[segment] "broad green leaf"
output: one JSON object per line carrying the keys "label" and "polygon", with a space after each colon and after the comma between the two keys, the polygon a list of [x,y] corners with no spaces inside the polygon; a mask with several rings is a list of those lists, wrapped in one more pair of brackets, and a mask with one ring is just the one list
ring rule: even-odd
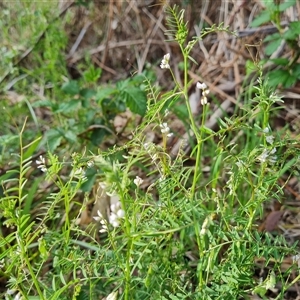
{"label": "broad green leaf", "polygon": [[75,131],[69,130],[67,131],[66,131],[64,135],[67,140],[72,143],[76,143],[77,141],[77,135],[73,132]]}
{"label": "broad green leaf", "polygon": [[269,43],[267,47],[265,48],[265,52],[267,55],[271,55],[277,50],[280,45],[282,40],[280,39],[276,40],[273,40],[275,41]]}
{"label": "broad green leaf", "polygon": [[297,77],[293,75],[289,74],[289,75],[286,79],[286,80],[283,84],[284,87],[287,88],[292,87],[297,81]]}
{"label": "broad green leaf", "polygon": [[298,64],[295,64],[292,70],[293,75],[297,77],[299,80],[300,78],[300,63],[296,63]]}
{"label": "broad green leaf", "polygon": [[7,145],[11,143],[15,143],[17,139],[18,141],[19,137],[18,135],[0,135],[0,146],[3,145]]}
{"label": "broad green leaf", "polygon": [[250,27],[257,27],[261,25],[270,21],[271,19],[271,13],[268,11],[263,11],[263,12],[251,22]]}
{"label": "broad green leaf", "polygon": [[276,87],[280,84],[284,84],[290,76],[289,72],[285,70],[277,70],[270,72],[268,75],[269,80],[268,81],[271,87]]}
{"label": "broad green leaf", "polygon": [[50,129],[46,134],[44,140],[47,145],[50,152],[53,152],[60,144],[63,136],[62,135],[59,130],[55,129]]}
{"label": "broad green leaf", "polygon": [[97,92],[95,96],[96,101],[100,102],[104,99],[110,96],[111,95],[115,94],[119,91],[116,88],[108,87],[104,88],[100,88]]}
{"label": "broad green leaf", "polygon": [[265,37],[263,41],[266,42],[273,41],[279,39],[281,39],[281,35],[277,32],[277,33],[272,34]]}
{"label": "broad green leaf", "polygon": [[78,109],[78,107],[81,102],[79,99],[73,99],[73,100],[62,102],[64,103],[59,104],[58,109],[54,112],[57,113],[62,113],[60,112],[67,113],[72,112]]}
{"label": "broad green leaf", "polygon": [[106,135],[111,134],[108,131],[103,128],[98,128],[94,130],[93,131],[91,137],[91,141],[95,146],[99,146],[103,140]]}
{"label": "broad green leaf", "polygon": [[289,62],[289,60],[285,58],[278,58],[274,59],[269,60],[273,62],[277,65],[284,66],[287,66]]}
{"label": "broad green leaf", "polygon": [[147,107],[147,98],[145,94],[145,92],[138,88],[127,86],[121,93],[121,97],[123,96],[126,102],[126,104],[132,112],[140,115],[143,116],[145,115]]}
{"label": "broad green leaf", "polygon": [[74,80],[72,80],[68,82],[64,84],[63,83],[62,89],[66,94],[73,95],[79,94],[80,89],[79,88],[78,82]]}
{"label": "broad green leaf", "polygon": [[285,31],[283,35],[284,39],[289,40],[296,40],[300,34],[300,22],[298,21],[296,22],[291,22],[289,25],[289,29],[286,31]]}
{"label": "broad green leaf", "polygon": [[124,90],[130,86],[130,79],[125,79],[127,80],[120,81],[119,80],[116,84],[117,89],[120,91]]}
{"label": "broad green leaf", "polygon": [[81,186],[81,190],[84,192],[89,192],[91,191],[93,187],[97,176],[97,172],[95,168],[88,168],[85,174],[86,178],[87,176],[87,181],[82,184]]}
{"label": "broad green leaf", "polygon": [[281,12],[286,10],[288,8],[296,4],[296,0],[289,0],[285,1],[286,2],[280,4],[279,7],[279,11],[281,11]]}
{"label": "broad green leaf", "polygon": [[263,3],[267,11],[268,10],[272,10],[276,9],[277,6],[275,5],[273,0],[263,0]]}
{"label": "broad green leaf", "polygon": [[88,99],[92,98],[96,93],[96,91],[92,89],[84,88],[82,89],[81,89],[79,94],[83,97],[83,98]]}

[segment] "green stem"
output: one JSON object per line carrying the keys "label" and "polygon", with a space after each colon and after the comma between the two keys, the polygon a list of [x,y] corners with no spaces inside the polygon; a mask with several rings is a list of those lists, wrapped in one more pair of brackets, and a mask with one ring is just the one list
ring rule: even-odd
{"label": "green stem", "polygon": [[[39,296],[41,300],[43,300],[45,299],[41,290],[40,287],[39,283],[36,277],[29,260],[27,256],[27,252],[25,248],[25,246],[23,242],[23,236],[20,236],[19,241],[19,243],[18,243],[20,247],[23,259],[24,259],[30,274]],[[22,230],[21,229],[18,225],[18,232]]]}
{"label": "green stem", "polygon": [[203,142],[203,138],[202,140],[203,134],[203,128],[205,124],[207,108],[207,105],[203,105],[202,119],[200,132],[199,136],[195,131],[195,134],[197,138],[197,149],[196,160],[195,169],[192,186],[191,191],[191,197],[194,197],[197,183],[199,182],[200,177],[199,177],[201,174],[200,170],[201,164],[201,157]]}
{"label": "green stem", "polygon": [[[20,248],[22,257],[24,259],[35,286],[38,293],[41,299],[43,300],[44,298],[43,294],[40,288],[39,283],[33,270],[27,255],[26,246],[25,248],[24,239],[22,233],[22,225],[20,219],[21,218],[18,218],[17,223],[17,228],[16,239]],[[18,192],[19,204],[21,207],[21,203],[23,198],[23,192],[24,188],[23,186],[25,182],[23,178],[24,169],[23,165],[24,159],[24,151],[22,137],[23,139],[23,133],[25,129],[26,121],[25,121],[19,135],[20,151],[20,174]]]}

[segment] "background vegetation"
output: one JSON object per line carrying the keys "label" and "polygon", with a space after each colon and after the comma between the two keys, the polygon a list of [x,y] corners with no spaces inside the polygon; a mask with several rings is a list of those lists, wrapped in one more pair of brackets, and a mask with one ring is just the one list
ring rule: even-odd
{"label": "background vegetation", "polygon": [[0,131],[0,290],[2,299],[294,299],[298,298],[299,230],[299,117],[298,109],[300,68],[299,62],[300,6],[297,1],[166,1],[61,1],[39,2],[16,1],[0,3],[1,44],[0,79],[2,125]]}

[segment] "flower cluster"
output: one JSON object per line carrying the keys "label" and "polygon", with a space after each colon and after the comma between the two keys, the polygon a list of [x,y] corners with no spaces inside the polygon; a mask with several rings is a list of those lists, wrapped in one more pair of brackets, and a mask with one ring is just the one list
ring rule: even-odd
{"label": "flower cluster", "polygon": [[169,61],[170,59],[170,54],[168,53],[165,55],[164,56],[160,66],[162,70],[163,69],[170,69]]}
{"label": "flower cluster", "polygon": [[122,211],[121,203],[119,201],[116,203],[111,205],[111,213],[109,217],[109,223],[115,228],[119,226],[120,224],[120,219],[124,218],[125,217],[125,213],[123,209]]}
{"label": "flower cluster", "polygon": [[138,176],[136,176],[136,177],[133,182],[134,182],[134,184],[138,187],[142,184],[144,180],[142,179]]}
{"label": "flower cluster", "polygon": [[107,222],[99,210],[98,209],[97,214],[98,216],[93,217],[96,221],[100,223],[102,228],[98,231],[101,233],[107,232],[108,230],[108,223],[111,224],[111,225],[115,228],[119,227],[120,223],[120,219],[124,218],[125,214],[124,210],[121,208],[121,204],[119,201],[116,203],[111,205],[110,207],[111,211],[109,216],[108,218],[108,222]]}
{"label": "flower cluster", "polygon": [[9,297],[14,296],[13,300],[19,300],[23,299],[23,298],[20,292],[19,291],[16,295],[15,293],[17,292],[16,290],[12,290],[8,289],[6,293],[7,296]]}
{"label": "flower cluster", "polygon": [[89,160],[87,163],[87,167],[90,168],[92,168],[94,165],[95,164],[93,160]]}
{"label": "flower cluster", "polygon": [[151,142],[147,142],[143,144],[143,145],[145,149],[151,158],[152,159],[152,163],[156,166],[161,176],[159,180],[163,180],[165,176],[164,175],[162,171],[163,168],[162,167],[160,159],[158,154],[157,154],[158,152],[155,144]]}
{"label": "flower cluster", "polygon": [[258,160],[262,163],[264,163],[268,161],[269,163],[274,164],[276,162],[277,158],[277,156],[272,154],[276,153],[276,148],[274,148],[270,150],[266,149],[264,149],[262,154],[258,157]]}
{"label": "flower cluster", "polygon": [[202,90],[201,100],[200,98],[201,105],[204,105],[208,103],[207,99],[207,95],[211,92],[210,91],[205,83],[203,83],[197,82],[196,87],[201,90]]}
{"label": "flower cluster", "polygon": [[266,142],[270,144],[271,145],[273,144],[274,140],[274,136],[270,134],[269,135],[269,131],[270,131],[268,127],[266,127],[263,131],[264,135],[265,133]]}
{"label": "flower cluster", "polygon": [[99,210],[97,210],[97,215],[99,216],[95,216],[93,217],[95,221],[100,223],[101,227],[101,229],[99,231],[100,233],[104,233],[108,231],[108,224],[107,222]]}
{"label": "flower cluster", "polygon": [[87,180],[87,177],[85,175],[85,169],[84,171],[83,167],[80,167],[78,168],[74,170],[73,170],[71,175],[80,180],[85,181]]}
{"label": "flower cluster", "polygon": [[45,159],[42,155],[40,155],[38,160],[36,160],[36,164],[38,165],[37,168],[41,170],[41,171],[45,173],[46,171],[47,173],[47,169]]}
{"label": "flower cluster", "polygon": [[[275,147],[270,149],[265,148],[262,153],[258,158],[258,160],[262,163],[268,162],[272,164],[276,163],[277,157],[278,156],[274,155],[276,153],[276,149]],[[263,131],[263,132],[265,135],[266,142],[271,145],[273,145],[274,141],[274,136],[270,134],[270,131],[268,127],[266,127]]]}
{"label": "flower cluster", "polygon": [[167,124],[168,123],[163,123],[159,125],[161,129],[161,133],[167,136],[167,137],[171,137],[173,134],[174,133],[170,133],[170,129]]}

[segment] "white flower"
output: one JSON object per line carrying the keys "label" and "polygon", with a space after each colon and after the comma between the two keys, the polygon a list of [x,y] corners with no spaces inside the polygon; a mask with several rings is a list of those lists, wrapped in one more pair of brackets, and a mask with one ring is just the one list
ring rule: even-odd
{"label": "white flower", "polygon": [[207,85],[204,83],[197,82],[196,86],[198,89],[205,90],[207,89]]}
{"label": "white flower", "polygon": [[200,101],[201,105],[203,105],[207,104],[207,97],[203,96],[204,97],[201,97]]}
{"label": "white flower", "polygon": [[118,217],[115,213],[111,213],[109,220],[111,224],[116,221],[117,221]]}
{"label": "white flower", "polygon": [[110,221],[111,225],[115,228],[119,227],[120,224],[118,220],[113,220],[115,221]]}
{"label": "white flower", "polygon": [[48,172],[47,171],[47,168],[44,166],[42,165],[37,167],[44,173]]}
{"label": "white flower", "polygon": [[269,157],[269,161],[271,164],[275,164],[277,160],[277,156],[271,156]]}
{"label": "white flower", "polygon": [[151,143],[145,142],[147,143],[143,143],[145,144],[143,145],[146,150],[149,148],[150,144]]}
{"label": "white flower", "polygon": [[41,171],[45,173],[46,171],[47,173],[47,168],[46,166],[45,159],[41,154],[39,157],[39,160],[36,160],[36,164],[38,165],[37,168],[41,170]]}
{"label": "white flower", "polygon": [[294,262],[298,262],[296,261],[300,260],[300,255],[298,254],[294,256],[292,256],[293,263]]}
{"label": "white flower", "polygon": [[106,300],[116,300],[118,295],[118,292],[117,291],[110,293],[106,298]]}
{"label": "white flower", "polygon": [[170,59],[170,54],[168,53],[165,55],[164,56],[160,66],[162,69],[170,69],[169,61]]}
{"label": "white flower", "polygon": [[203,89],[202,95],[206,96],[207,95],[211,92],[210,91],[209,89],[205,89],[204,91]]}
{"label": "white flower", "polygon": [[125,217],[125,213],[123,209],[121,207],[121,203],[119,201],[116,203],[111,205],[111,213],[109,217],[109,222],[114,228],[119,227],[120,223],[120,219],[124,218]]}
{"label": "white flower", "polygon": [[210,92],[210,91],[205,83],[203,83],[197,82],[196,86],[197,88],[202,90],[202,93],[200,101],[201,105],[206,105],[208,103],[207,96]]}
{"label": "white flower", "polygon": [[74,171],[72,171],[72,174],[75,178],[79,179],[84,180],[88,179],[85,176],[85,172],[83,168],[81,167],[78,168]]}
{"label": "white flower", "polygon": [[257,158],[263,163],[266,162],[267,159],[269,155],[269,151],[265,149],[264,149],[263,153]]}
{"label": "white flower", "polygon": [[97,212],[98,216],[95,216],[93,217],[95,221],[99,222],[104,219],[103,218],[103,217],[100,211],[98,209]]}
{"label": "white flower", "polygon": [[125,216],[125,212],[121,209],[117,211],[117,214],[118,218],[124,218]]}
{"label": "white flower", "polygon": [[263,153],[258,157],[258,160],[260,160],[260,162],[264,163],[268,161],[269,163],[274,164],[276,162],[277,158],[277,156],[275,155],[271,155],[274,154],[276,152],[276,148],[274,148],[271,150],[264,149]]}
{"label": "white flower", "polygon": [[200,235],[205,235],[207,233],[209,226],[211,222],[211,221],[210,217],[206,217],[202,225],[201,232],[200,230]]}
{"label": "white flower", "polygon": [[263,133],[267,134],[268,132],[269,134],[269,130],[270,131],[268,127],[266,127],[263,131]]}
{"label": "white flower", "polygon": [[274,140],[274,136],[270,135],[268,136],[266,136],[266,142],[270,144],[273,144]]}
{"label": "white flower", "polygon": [[14,298],[14,300],[21,300],[22,298],[20,291]]}
{"label": "white flower", "polygon": [[39,157],[39,160],[36,160],[36,164],[39,165],[45,165],[45,159],[41,154]]}
{"label": "white flower", "polygon": [[11,289],[13,290],[9,289],[6,291],[7,296],[8,295],[12,295],[17,291],[13,289]]}
{"label": "white flower", "polygon": [[142,180],[139,176],[136,176],[135,180],[134,178],[134,183],[138,188],[143,182],[143,178]]}
{"label": "white flower", "polygon": [[159,125],[161,129],[161,133],[164,134],[168,134],[170,132],[170,128],[168,127],[167,123],[163,123]]}
{"label": "white flower", "polygon": [[95,221],[99,222],[101,225],[101,229],[99,231],[100,233],[104,233],[108,231],[107,223],[106,221],[99,210],[97,210],[97,215],[99,216],[95,216],[93,217]]}
{"label": "white flower", "polygon": [[94,166],[94,161],[91,160],[87,162],[87,167],[90,168]]}

